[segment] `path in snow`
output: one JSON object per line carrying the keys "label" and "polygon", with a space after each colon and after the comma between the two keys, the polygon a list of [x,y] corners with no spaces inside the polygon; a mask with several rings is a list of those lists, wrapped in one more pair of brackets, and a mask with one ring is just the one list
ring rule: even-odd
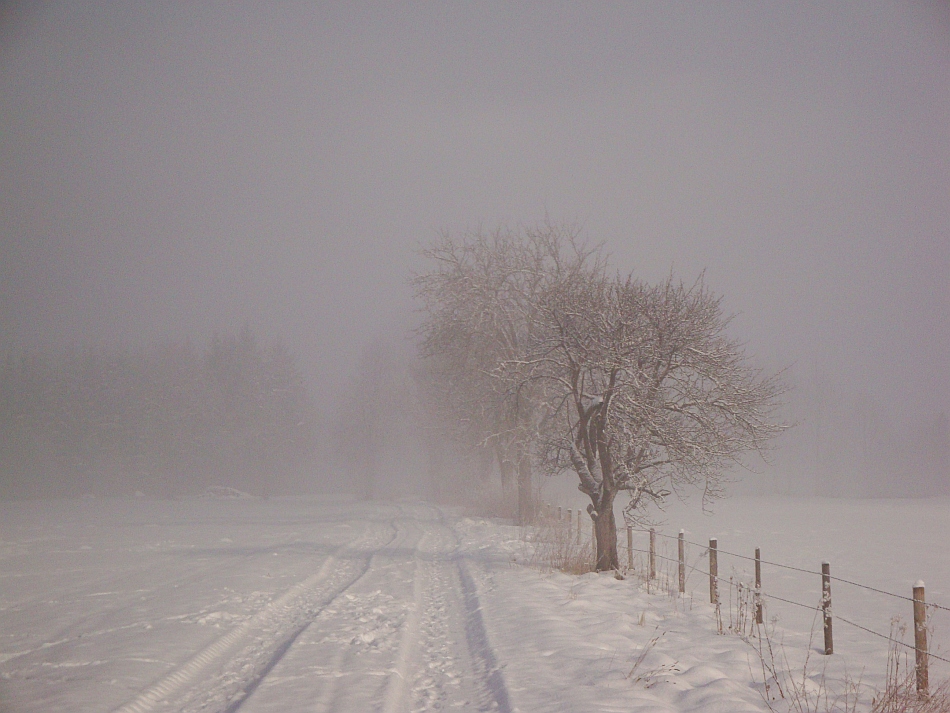
{"label": "path in snow", "polygon": [[378,548],[392,542],[393,538],[372,529],[326,558],[317,572],[286,591],[245,622],[214,641],[184,664],[149,687],[134,699],[118,708],[116,713],[147,713],[151,711],[169,711],[236,710],[319,612],[364,573]]}
{"label": "path in snow", "polygon": [[98,503],[52,503],[9,506],[0,543],[0,642],[0,711],[112,711],[118,713],[148,713],[164,711],[311,711],[511,710],[486,634],[476,584],[457,555],[459,540],[438,509],[423,505],[187,501],[178,503],[105,501]]}
{"label": "path in snow", "polygon": [[393,520],[397,535],[388,546],[375,553],[367,572],[315,618],[240,709],[242,713],[286,710],[288,699],[297,702],[301,710],[321,712],[338,711],[475,710],[509,711],[506,689],[495,674],[494,661],[480,617],[480,605],[470,579],[466,586],[464,567],[456,557],[458,542],[453,530],[442,521],[441,514],[431,507],[406,507],[404,516]]}
{"label": "path in snow", "polygon": [[373,508],[302,501],[242,502],[190,501],[178,502],[104,501],[5,504],[0,553],[0,677],[0,710],[31,711],[184,710],[193,706],[222,711],[242,694],[320,608],[362,573],[372,552],[393,539],[392,525]]}
{"label": "path in snow", "polygon": [[[506,713],[638,710],[667,713],[766,711],[760,666],[749,645],[733,634],[721,635],[703,578],[687,580],[697,596],[673,597],[646,591],[637,580],[590,574],[576,577],[531,567],[531,531],[481,519],[447,518],[439,509],[422,504],[352,503],[315,499],[276,499],[269,501],[160,501],[130,500],[0,503],[0,712],[78,711],[100,713],[318,711],[340,713],[375,711],[480,710]],[[807,685],[815,691],[826,681],[840,688],[845,673],[863,680],[861,713],[868,711],[873,687],[881,685],[886,649],[836,626],[836,655],[821,657],[805,628],[779,624],[774,639],[787,650],[791,674],[805,675],[800,659],[812,652]],[[842,547],[847,543],[819,520],[804,528],[800,515],[779,522],[793,503],[777,499],[735,504],[737,523],[748,523],[768,509],[773,532],[756,526],[756,542],[741,542],[741,531],[717,525],[722,541],[760,545],[782,559],[789,528],[814,532],[815,539]],[[880,541],[905,536],[904,518],[890,515],[895,503],[846,503],[856,513],[850,528],[880,530]],[[835,560],[851,566],[855,580],[878,583],[881,549],[854,546]],[[928,566],[936,595],[947,592],[940,538],[936,537]],[[914,503],[914,513],[930,513],[930,528],[946,527],[946,503]],[[870,621],[887,621],[889,609],[868,610]],[[924,551],[919,542],[906,542],[898,551]],[[724,600],[723,625],[731,621],[731,600]],[[934,663],[932,681],[946,674]],[[854,604],[841,595],[835,604]]]}

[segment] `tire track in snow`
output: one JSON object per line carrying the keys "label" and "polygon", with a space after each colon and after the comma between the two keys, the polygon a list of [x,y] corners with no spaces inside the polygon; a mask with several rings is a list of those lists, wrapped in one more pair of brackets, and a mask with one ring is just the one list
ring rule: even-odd
{"label": "tire track in snow", "polygon": [[407,685],[417,653],[424,584],[419,575],[419,545],[425,533],[417,517],[403,513],[393,523],[398,533],[389,543],[375,552],[366,572],[322,611],[274,668],[271,676],[260,678],[255,695],[246,697],[246,705],[233,706],[228,713],[238,710],[271,711],[288,710],[288,700],[307,703],[308,709],[325,713],[342,708],[349,710],[407,710]]}
{"label": "tire track in snow", "polygon": [[[310,625],[319,612],[315,612],[313,616],[302,626],[280,647],[264,669],[244,690],[241,696],[232,702],[224,713],[235,713],[253,693],[283,657],[297,639]],[[395,679],[404,680],[409,658],[408,654],[404,654],[411,646],[414,639],[413,630],[418,630],[418,624],[412,625],[413,615],[417,620],[421,593],[417,576],[414,582],[414,599],[416,603],[409,616],[409,624],[403,633],[403,640],[400,650],[399,662],[405,660],[401,665],[397,662],[397,669],[394,673]],[[372,568],[374,560],[380,553],[401,543],[405,536],[405,530],[397,526],[397,519],[390,523],[394,531],[393,536],[389,541],[371,554],[360,574],[343,589],[337,592],[321,609],[327,607],[366,576]],[[337,667],[342,666],[343,656],[342,651],[337,658]],[[418,556],[418,539],[413,547]],[[329,701],[336,692],[331,690]],[[397,506],[402,516],[403,507]],[[397,690],[394,694],[398,699],[400,694]],[[384,709],[388,713],[389,708]]]}
{"label": "tire track in snow", "polygon": [[[326,558],[318,572],[292,587],[250,619],[212,643],[179,668],[164,677],[130,701],[115,709],[114,713],[147,713],[161,709],[182,711],[195,709],[230,711],[236,710],[294,641],[320,611],[361,577],[367,570],[375,552],[391,543],[398,534],[391,522],[392,533],[387,541],[379,545],[350,571],[336,564],[348,554],[359,560],[358,546],[371,537],[365,532],[355,541],[343,546]],[[217,685],[193,690],[198,678],[216,667],[226,669],[215,678]],[[331,580],[327,587],[319,587],[327,579]]]}
{"label": "tire track in snow", "polygon": [[496,710],[502,713],[511,713],[512,709],[506,684],[489,640],[483,617],[476,584],[463,557],[456,555],[455,560],[461,585],[462,596],[466,612],[465,629],[470,651],[477,664],[477,668]]}
{"label": "tire track in snow", "polygon": [[196,661],[196,670],[165,694],[137,709],[128,703],[121,713],[152,713],[160,710],[225,712],[290,710],[305,704],[315,711],[356,710],[400,711],[454,708],[511,713],[509,694],[487,634],[474,574],[458,551],[459,537],[436,508],[406,508],[404,516],[396,515],[390,524],[394,531],[387,543],[374,547],[361,568],[284,637],[257,637],[260,651],[248,653],[241,648],[256,640],[248,632],[240,642],[223,642],[204,665]]}
{"label": "tire track in snow", "polygon": [[[512,712],[507,688],[489,640],[482,616],[477,587],[463,556],[459,554],[460,538],[438,508],[428,506],[434,514],[425,538],[433,544],[423,550],[418,578],[422,599],[417,606],[423,613],[422,631],[417,645],[422,651],[422,663],[414,676],[412,710],[438,710],[459,707],[469,710]],[[399,710],[410,710],[407,705]]]}
{"label": "tire track in snow", "polygon": [[454,559],[457,543],[454,533],[440,522],[436,522],[436,527],[428,531],[421,557],[420,587],[423,591],[421,631],[419,645],[420,660],[413,673],[411,711],[445,710],[456,708],[464,710],[490,710],[490,699],[467,645],[464,609],[461,600],[460,587]]}
{"label": "tire track in snow", "polygon": [[407,709],[409,692],[408,681],[413,655],[420,637],[420,622],[423,602],[422,569],[419,556],[421,537],[414,550],[413,598],[408,616],[402,632],[399,650],[395,667],[388,681],[383,709],[383,713],[393,713]]}

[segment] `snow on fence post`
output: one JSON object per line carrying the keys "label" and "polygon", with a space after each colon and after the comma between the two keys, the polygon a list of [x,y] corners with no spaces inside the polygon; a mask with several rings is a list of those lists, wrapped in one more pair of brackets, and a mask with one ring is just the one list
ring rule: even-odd
{"label": "snow on fence post", "polygon": [[654,528],[650,528],[649,547],[649,572],[648,579],[651,580],[656,578],[656,533]]}
{"label": "snow on fence post", "polygon": [[755,621],[758,625],[763,623],[763,611],[761,597],[761,557],[760,548],[755,548]]}
{"label": "snow on fence post", "polygon": [[833,654],[832,616],[831,601],[831,586],[830,563],[825,560],[822,564],[822,593],[821,606],[823,614],[824,626],[824,641],[825,655]]}
{"label": "snow on fence post", "polygon": [[717,538],[710,538],[709,543],[709,581],[710,603],[714,604],[718,604],[718,547]]}
{"label": "snow on fence post", "polygon": [[626,530],[627,541],[628,561],[628,570],[631,571],[633,570],[633,559],[632,536],[632,525],[627,525]]}
{"label": "snow on fence post", "polygon": [[679,593],[685,593],[685,546],[684,537],[685,533],[683,529],[681,529],[678,536],[678,575]]}
{"label": "snow on fence post", "polygon": [[919,696],[925,699],[929,694],[928,651],[926,621],[925,586],[923,581],[918,580],[913,587],[913,606],[916,664],[916,689]]}

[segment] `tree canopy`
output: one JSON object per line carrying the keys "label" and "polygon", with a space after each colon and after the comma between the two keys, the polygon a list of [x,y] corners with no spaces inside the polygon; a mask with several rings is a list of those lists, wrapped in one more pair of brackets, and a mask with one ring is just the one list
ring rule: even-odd
{"label": "tree canopy", "polygon": [[618,492],[630,493],[624,514],[633,521],[672,494],[698,487],[706,500],[720,496],[727,473],[751,451],[762,453],[782,426],[773,419],[783,387],[779,377],[766,375],[752,365],[739,342],[728,335],[729,318],[723,313],[722,298],[711,291],[702,277],[689,284],[671,277],[652,285],[631,275],[610,275],[603,251],[582,245],[573,231],[546,227],[517,233],[476,234],[458,238],[444,235],[425,255],[434,261],[434,269],[415,280],[427,317],[422,327],[424,356],[441,362],[447,407],[469,441],[513,445],[521,462],[529,460],[548,474],[572,470],[591,502],[588,508],[597,532],[597,569],[618,567],[613,505]]}

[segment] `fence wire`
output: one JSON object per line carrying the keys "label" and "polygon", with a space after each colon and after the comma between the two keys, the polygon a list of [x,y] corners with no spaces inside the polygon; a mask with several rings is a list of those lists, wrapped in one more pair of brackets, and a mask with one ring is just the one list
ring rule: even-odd
{"label": "fence wire", "polygon": [[[910,602],[917,601],[912,597],[898,594],[832,575],[828,575],[831,581],[836,581],[884,595]],[[773,566],[816,576],[825,576],[820,571],[810,570],[759,558],[760,564]],[[717,548],[717,553],[755,562],[757,558]],[[932,609],[950,611],[950,607],[931,602],[925,602],[925,606]],[[709,550],[708,544],[695,543],[684,538],[684,543]],[[678,541],[679,537],[665,534],[654,530],[655,535],[669,539]],[[651,533],[649,529],[633,528],[638,532]]]}
{"label": "fence wire", "polygon": [[[912,597],[901,595],[857,582],[816,571],[753,557],[717,548],[716,553],[720,554],[810,575],[828,578],[834,581],[913,603],[918,601]],[[650,555],[657,559],[683,565],[684,569],[711,577],[715,576],[718,581],[726,582],[734,588],[739,586],[731,578],[726,579],[683,561],[644,549],[622,546],[630,551]],[[832,618],[875,636],[917,652],[917,647],[894,638],[893,636],[880,633],[835,613]],[[699,548],[702,553],[697,559],[708,555],[711,549],[707,544],[694,542],[678,535],[668,535],[654,530],[639,528],[628,528],[636,532],[651,534]],[[760,597],[777,601],[809,610],[822,612],[821,606],[810,605],[780,597],[759,589],[755,591]],[[950,607],[932,602],[924,602],[925,607],[932,610],[950,611]],[[926,656],[950,664],[949,659],[927,651]]]}
{"label": "fence wire", "polygon": [[[917,647],[888,635],[875,631],[834,612],[832,618],[862,631],[913,651],[918,651]],[[821,572],[770,561],[724,550],[716,548],[716,553],[769,565],[811,575],[825,577]],[[827,575],[831,580],[912,603],[918,601],[913,598],[891,592],[843,578]],[[756,593],[761,597],[817,612],[824,611],[820,605],[811,605],[784,598],[758,589]],[[715,576],[718,582],[723,582],[734,588],[738,588],[740,584],[736,583],[731,576],[728,580],[684,562],[685,568],[711,577]],[[658,559],[680,564],[679,559],[669,557],[641,548],[629,548],[633,551],[653,556]],[[633,531],[656,535],[670,540],[681,541],[679,535],[673,536],[652,530],[631,528]],[[700,548],[707,556],[711,549],[708,545],[691,541],[683,537],[684,544]],[[950,611],[950,608],[937,603],[925,602],[925,607],[938,610]],[[929,651],[925,652],[927,656],[945,663],[950,663],[949,659]]]}

